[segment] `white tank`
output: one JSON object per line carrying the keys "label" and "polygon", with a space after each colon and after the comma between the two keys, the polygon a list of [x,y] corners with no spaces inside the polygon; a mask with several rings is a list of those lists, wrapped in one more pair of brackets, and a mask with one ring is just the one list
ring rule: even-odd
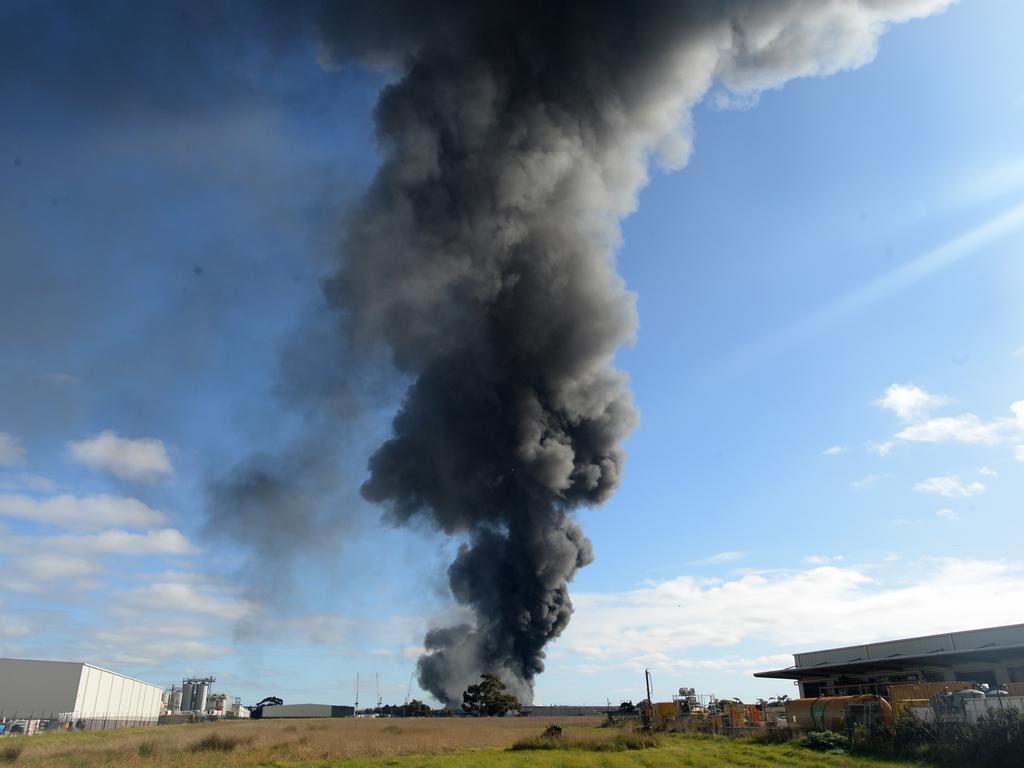
{"label": "white tank", "polygon": [[167,707],[169,711],[174,712],[181,711],[182,707],[182,689],[172,687],[168,697]]}
{"label": "white tank", "polygon": [[190,682],[184,682],[182,687],[180,707],[180,711],[185,712],[193,711],[193,704],[195,696],[195,686]]}

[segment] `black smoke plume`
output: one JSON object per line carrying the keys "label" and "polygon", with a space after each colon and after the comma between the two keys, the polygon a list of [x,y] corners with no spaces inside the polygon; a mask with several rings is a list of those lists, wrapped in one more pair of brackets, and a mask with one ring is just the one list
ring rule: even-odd
{"label": "black smoke plume", "polygon": [[[690,151],[690,109],[714,86],[724,106],[733,92],[748,96],[794,76],[824,74],[868,62],[885,23],[927,14],[947,0],[836,0],[705,0],[698,2],[461,2],[440,3],[396,2],[329,4],[316,10],[313,25],[325,67],[358,59],[396,68],[399,76],[381,93],[375,120],[384,160],[370,189],[347,218],[338,270],[325,283],[325,296],[342,321],[340,346],[360,354],[385,348],[395,369],[412,382],[393,423],[392,437],[373,452],[362,493],[398,525],[419,517],[465,542],[448,572],[452,596],[472,614],[468,624],[435,629],[427,635],[418,673],[421,686],[443,701],[457,701],[465,685],[484,671],[496,672],[520,699],[531,700],[535,676],[544,669],[544,647],[566,628],[572,612],[567,582],[593,558],[590,543],[570,515],[576,507],[603,502],[619,483],[624,459],[621,443],[637,421],[625,376],[613,367],[614,354],[635,334],[635,302],[614,269],[620,219],[633,210],[651,159],[670,169],[684,166]],[[258,487],[271,499],[268,471],[254,486],[243,467],[230,483],[217,486],[216,507],[231,510],[234,487],[245,502]],[[342,424],[326,426],[342,442]]]}

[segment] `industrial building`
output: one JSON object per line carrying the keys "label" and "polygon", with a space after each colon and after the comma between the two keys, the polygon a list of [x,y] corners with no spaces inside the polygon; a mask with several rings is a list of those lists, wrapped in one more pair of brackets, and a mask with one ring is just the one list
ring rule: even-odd
{"label": "industrial building", "polygon": [[292,704],[272,706],[265,706],[262,711],[262,718],[266,719],[281,718],[327,718],[354,717],[354,707],[345,705],[308,704]]}
{"label": "industrial building", "polygon": [[932,683],[970,681],[996,688],[1003,684],[1024,682],[1024,623],[1006,626],[940,634],[794,654],[794,665],[784,669],[755,673],[755,677],[793,680],[798,684],[802,698],[842,694],[875,693],[885,696],[891,684],[925,682]]}
{"label": "industrial building", "polygon": [[163,688],[82,662],[47,661],[0,658],[0,721],[20,719],[54,721],[79,729],[96,730],[156,723],[163,707]]}
{"label": "industrial building", "polygon": [[[250,715],[248,709],[242,706],[239,698],[232,698],[226,693],[216,693],[211,691],[211,686],[217,679],[212,676],[199,678],[195,677],[183,679],[181,687],[173,686],[165,693],[165,716],[160,722],[189,722],[197,718],[246,718]],[[187,718],[177,717],[188,714]],[[172,716],[178,719],[167,719]]]}

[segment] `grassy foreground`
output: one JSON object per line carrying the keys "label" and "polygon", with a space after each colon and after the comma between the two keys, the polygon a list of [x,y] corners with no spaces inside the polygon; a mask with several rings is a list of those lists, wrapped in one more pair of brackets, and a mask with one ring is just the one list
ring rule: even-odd
{"label": "grassy foreground", "polygon": [[484,719],[449,719],[311,720],[242,722],[140,728],[98,733],[57,734],[0,739],[0,764],[36,768],[240,768],[245,765],[284,768],[362,768],[372,766],[399,768],[576,768],[658,768],[743,766],[753,768],[838,766],[888,768],[909,764],[817,753],[788,744],[758,744],[745,740],[671,734],[658,736],[658,746],[642,750],[622,749],[615,745],[625,733],[618,729],[599,728],[595,718],[569,718],[559,721],[565,730],[564,743],[572,749],[511,749],[516,743],[529,742],[541,733],[549,721],[530,718]]}

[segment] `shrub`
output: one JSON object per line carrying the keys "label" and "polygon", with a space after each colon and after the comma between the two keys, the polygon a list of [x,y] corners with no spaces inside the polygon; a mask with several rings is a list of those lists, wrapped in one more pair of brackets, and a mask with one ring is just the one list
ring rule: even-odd
{"label": "shrub", "polygon": [[0,762],[7,763],[13,763],[17,761],[20,756],[23,749],[23,745],[19,743],[17,744],[9,744],[0,749]]}
{"label": "shrub", "polygon": [[229,752],[239,745],[247,741],[239,737],[231,736],[224,736],[217,733],[212,733],[196,742],[191,745],[192,752],[209,751],[218,751]]}
{"label": "shrub", "polygon": [[850,749],[850,739],[842,734],[830,731],[811,731],[798,741],[799,746],[812,750],[837,754],[846,754]]}
{"label": "shrub", "polygon": [[590,738],[582,739],[566,738],[560,735],[553,737],[547,735],[548,730],[542,735],[522,740],[514,744],[510,749],[514,751],[539,750],[567,750],[597,752],[611,752],[641,750],[660,746],[660,740],[655,734],[636,731],[627,731],[616,733],[610,738]]}
{"label": "shrub", "polygon": [[562,728],[556,724],[550,724],[542,734],[542,738],[553,739],[560,739],[563,734]]}
{"label": "shrub", "polygon": [[157,750],[157,746],[155,742],[151,741],[143,741],[138,745],[137,749],[139,757],[149,757],[155,754]]}

